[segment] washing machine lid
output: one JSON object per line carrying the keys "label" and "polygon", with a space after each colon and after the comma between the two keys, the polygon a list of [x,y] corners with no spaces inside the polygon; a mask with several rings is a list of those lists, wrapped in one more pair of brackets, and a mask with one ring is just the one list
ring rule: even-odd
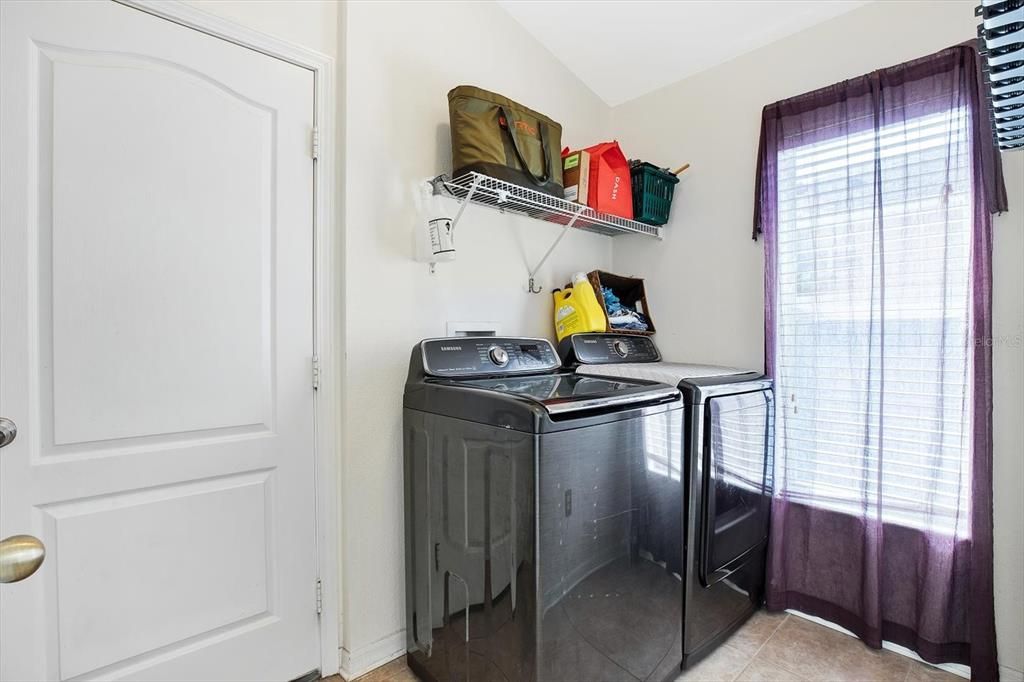
{"label": "washing machine lid", "polygon": [[627,363],[592,365],[580,365],[577,369],[578,374],[592,376],[640,379],[659,382],[675,386],[687,380],[715,377],[724,377],[751,374],[751,371],[731,367],[699,364],[664,362],[645,362],[641,363]]}
{"label": "washing machine lid", "polygon": [[626,409],[644,404],[663,402],[679,398],[680,394],[674,385],[627,377],[605,377],[587,376],[580,373],[564,372],[557,374],[496,377],[481,379],[448,380],[444,383],[454,388],[489,391],[514,395],[539,404],[551,415],[564,415],[569,413],[616,407]]}

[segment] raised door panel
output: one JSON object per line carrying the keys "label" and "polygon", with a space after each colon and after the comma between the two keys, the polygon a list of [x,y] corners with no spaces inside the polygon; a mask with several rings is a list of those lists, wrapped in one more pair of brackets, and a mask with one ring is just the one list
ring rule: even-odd
{"label": "raised door panel", "polygon": [[271,472],[255,472],[193,483],[175,485],[53,505],[42,508],[48,519],[47,539],[59,597],[54,618],[59,634],[59,663],[62,678],[101,673],[104,667],[127,662],[143,655],[150,659],[162,652],[218,636],[226,630],[247,626],[254,618],[272,617],[271,568],[272,531],[267,522],[272,516]]}
{"label": "raised door panel", "polygon": [[52,121],[41,120],[40,140],[50,139],[52,148],[41,164],[39,187],[52,187],[52,220],[40,224],[40,312],[43,370],[53,373],[41,383],[52,388],[52,407],[44,404],[40,414],[52,417],[52,446],[237,427],[271,428],[272,287],[274,112],[186,69],[161,61],[130,56],[67,50],[50,46],[39,50],[40,95],[44,108],[52,110]]}

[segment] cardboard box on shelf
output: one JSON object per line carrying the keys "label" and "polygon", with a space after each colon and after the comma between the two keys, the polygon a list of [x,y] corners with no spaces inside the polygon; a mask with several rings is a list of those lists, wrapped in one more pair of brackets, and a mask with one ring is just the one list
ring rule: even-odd
{"label": "cardboard box on shelf", "polygon": [[[656,330],[648,302],[643,279],[619,275],[601,270],[595,270],[588,273],[588,279],[593,287],[606,319],[606,331],[624,334],[649,336],[655,334]],[[602,292],[602,286],[610,288],[619,298],[624,305],[640,313],[647,319],[648,329],[643,331],[613,328],[608,317],[608,312]]]}
{"label": "cardboard box on shelf", "polygon": [[586,150],[572,152],[563,158],[563,170],[564,198],[570,201],[584,205],[588,204],[590,156]]}

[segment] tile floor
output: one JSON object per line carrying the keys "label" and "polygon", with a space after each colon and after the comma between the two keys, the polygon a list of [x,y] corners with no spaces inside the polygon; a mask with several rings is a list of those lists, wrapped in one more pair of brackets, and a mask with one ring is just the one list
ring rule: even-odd
{"label": "tile floor", "polygon": [[783,682],[817,681],[882,682],[957,682],[962,678],[889,651],[871,649],[855,638],[799,617],[786,614],[769,614],[763,611],[756,614],[735,634],[707,658],[677,679],[681,681],[706,682],[758,681]]}
{"label": "tile floor", "polygon": [[[877,651],[862,644],[859,640],[799,617],[786,614],[769,614],[763,611],[756,614],[735,634],[707,658],[678,678],[676,682],[842,682],[959,682],[962,678],[889,651]],[[416,678],[401,658],[358,678],[356,682],[416,682]],[[328,682],[339,682],[341,678],[328,678]]]}

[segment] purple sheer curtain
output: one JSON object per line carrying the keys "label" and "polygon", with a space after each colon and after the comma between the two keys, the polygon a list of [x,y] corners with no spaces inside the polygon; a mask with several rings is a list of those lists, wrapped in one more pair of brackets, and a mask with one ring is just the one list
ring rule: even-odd
{"label": "purple sheer curtain", "polygon": [[977,52],[967,44],[764,107],[755,197],[754,237],[765,235],[766,367],[777,391],[776,466],[768,566],[767,606],[772,610],[793,608],[839,623],[876,648],[885,639],[917,651],[927,661],[969,664],[975,679],[997,679],[992,582],[991,213],[1007,209],[1001,165],[985,120]]}

